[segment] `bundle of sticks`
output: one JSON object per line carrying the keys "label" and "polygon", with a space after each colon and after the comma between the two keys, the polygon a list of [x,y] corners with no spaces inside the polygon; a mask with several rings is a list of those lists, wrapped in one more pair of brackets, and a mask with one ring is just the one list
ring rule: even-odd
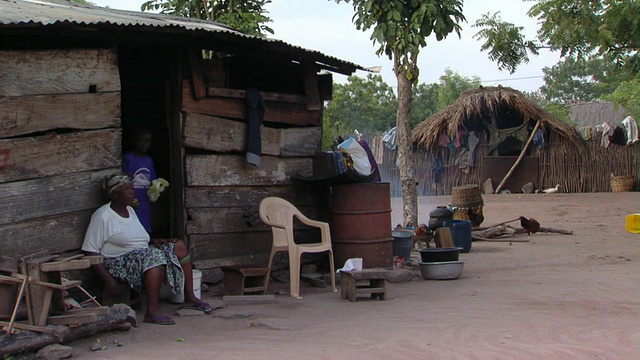
{"label": "bundle of sticks", "polygon": [[[528,242],[530,239],[522,239],[518,240],[510,238],[511,237],[518,234],[527,234],[531,237],[531,234],[539,232],[550,233],[556,233],[568,235],[573,234],[573,231],[546,227],[542,227],[539,222],[532,218],[527,218],[521,215],[519,218],[484,227],[472,227],[472,239],[481,241],[508,242]],[[516,228],[508,225],[506,225],[518,221],[520,222],[520,228]]]}

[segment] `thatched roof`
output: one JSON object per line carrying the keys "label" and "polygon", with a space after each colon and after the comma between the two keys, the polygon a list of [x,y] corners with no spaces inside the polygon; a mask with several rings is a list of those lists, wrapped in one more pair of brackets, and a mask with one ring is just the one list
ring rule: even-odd
{"label": "thatched roof", "polygon": [[527,98],[519,91],[509,88],[499,87],[483,87],[467,90],[462,93],[455,103],[429,117],[417,126],[412,132],[412,141],[428,148],[437,146],[439,136],[443,132],[450,136],[456,136],[459,127],[464,129],[483,127],[482,120],[490,122],[491,114],[502,113],[506,110],[519,116],[520,124],[524,122],[530,122],[533,127],[539,119],[546,131],[553,131],[578,146],[583,142],[575,128],[563,122],[546,111]]}
{"label": "thatched roof", "polygon": [[574,103],[569,105],[570,111],[569,118],[579,127],[600,125],[606,121],[613,126],[619,125],[630,113],[622,107],[615,107],[613,103],[609,102],[604,102],[594,101],[592,102],[586,102]]}

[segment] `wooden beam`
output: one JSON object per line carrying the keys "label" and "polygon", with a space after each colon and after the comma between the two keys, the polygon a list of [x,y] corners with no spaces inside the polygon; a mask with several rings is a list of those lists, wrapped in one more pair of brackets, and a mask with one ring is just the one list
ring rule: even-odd
{"label": "wooden beam", "polygon": [[[223,152],[235,152],[246,151],[247,147],[247,124],[243,122],[225,119],[218,117],[194,113],[187,113],[185,116],[185,121],[183,141],[184,146],[194,148]],[[262,148],[262,153],[276,156],[280,154],[281,130],[268,127],[263,127],[261,132]]]}
{"label": "wooden beam", "polygon": [[[52,334],[56,332],[56,328],[52,328],[37,326],[30,325],[19,323],[14,323],[13,326],[14,328],[23,330],[39,332],[44,333]],[[11,323],[4,321],[0,321],[0,325],[7,326],[11,325],[9,324]]]}
{"label": "wooden beam", "polygon": [[313,171],[313,158],[280,158],[269,156],[262,156],[260,168],[247,164],[243,156],[233,155],[187,155],[186,162],[187,186],[232,186],[279,185],[292,184],[294,175],[311,176]]}
{"label": "wooden beam", "polygon": [[7,273],[17,273],[18,271],[18,263],[16,259],[11,257],[5,256],[0,256],[0,273],[4,272]]}
{"label": "wooden beam", "polygon": [[288,186],[234,186],[212,187],[188,187],[186,190],[186,204],[187,208],[213,208],[234,207],[253,206],[258,207],[260,203],[265,197],[272,196],[280,197],[289,201],[296,206],[301,207],[315,205],[314,199],[310,189],[302,186]]}
{"label": "wooden beam", "polygon": [[305,127],[303,128],[293,128],[281,129],[280,144],[280,156],[315,156],[316,153],[322,150],[322,127]]}
{"label": "wooden beam", "polygon": [[52,253],[64,251],[70,249],[76,249],[81,247],[88,224],[95,209],[89,209],[84,211],[41,218],[23,221],[15,223],[0,225],[0,247],[5,254],[17,258],[30,254],[42,249],[46,249],[48,253]]}
{"label": "wooden beam", "polygon": [[[104,170],[81,172],[64,175],[60,175],[30,180],[18,181],[0,184],[0,203],[5,206],[0,206],[0,224],[13,224],[22,221],[58,215],[97,208],[105,203],[105,198],[102,188],[102,180],[108,175],[120,168],[110,168]],[[0,234],[4,234],[0,227]]]}
{"label": "wooden beam", "polygon": [[[309,101],[309,97],[305,95],[299,95],[287,94],[268,92],[261,92],[265,101],[272,101],[289,103],[302,104],[306,105]],[[241,99],[245,99],[245,91],[241,90],[224,88],[216,88],[210,87],[207,92],[207,95],[213,97],[225,97]]]}
{"label": "wooden beam", "polygon": [[49,316],[46,322],[49,325],[68,325],[89,323],[94,322],[98,320],[98,316],[95,314],[87,313],[85,314],[75,314],[69,315]]}
{"label": "wooden beam", "polygon": [[0,51],[0,63],[2,67],[0,74],[0,96],[14,96],[48,94],[101,92],[120,92],[120,81],[117,55],[114,49],[68,49],[66,50],[58,50],[26,51],[18,50]]}
{"label": "wooden beam", "polygon": [[40,267],[42,271],[46,272],[61,271],[67,271],[74,270],[85,269],[89,268],[91,264],[90,260],[86,259],[79,259],[81,260],[61,261],[42,263]]}
{"label": "wooden beam", "polygon": [[43,95],[12,97],[0,97],[0,138],[59,129],[81,129],[85,130],[115,127],[120,127],[120,92],[110,92],[108,93],[95,93],[73,94]]}
{"label": "wooden beam", "polygon": [[202,60],[202,50],[199,49],[193,46],[187,46],[186,52],[190,67],[191,71],[191,75],[192,83],[195,99],[198,100],[206,96],[207,94],[204,82],[202,68],[201,64]]}
{"label": "wooden beam", "polygon": [[[188,81],[183,83],[183,97],[182,110],[188,112],[204,114],[234,119],[243,120],[248,118],[244,99],[217,97],[206,97],[199,100],[195,100]],[[304,104],[285,103],[274,101],[266,101],[266,108],[264,122],[283,123],[301,126],[320,126],[322,122],[321,114],[321,110],[315,110],[309,111]]]}
{"label": "wooden beam", "polygon": [[305,85],[305,89],[306,93],[309,98],[309,102],[307,104],[307,110],[320,110],[322,107],[322,103],[320,100],[320,95],[318,83],[318,70],[315,64],[306,64],[304,67]]}

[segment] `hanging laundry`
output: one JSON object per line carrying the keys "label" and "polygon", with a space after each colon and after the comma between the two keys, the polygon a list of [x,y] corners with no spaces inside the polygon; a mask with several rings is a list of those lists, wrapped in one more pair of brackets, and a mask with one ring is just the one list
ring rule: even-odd
{"label": "hanging laundry", "polygon": [[627,141],[625,132],[624,128],[620,126],[616,126],[610,138],[610,142],[617,145],[626,145]]}
{"label": "hanging laundry", "polygon": [[622,123],[626,130],[627,136],[627,143],[625,144],[629,145],[634,144],[640,141],[638,133],[638,127],[636,122],[634,118],[630,116],[627,116],[622,122]]}
{"label": "hanging laundry", "polygon": [[459,148],[463,146],[466,146],[468,133],[467,129],[459,128],[454,142],[454,146],[455,148]]}
{"label": "hanging laundry", "polygon": [[596,131],[602,133],[601,144],[602,147],[608,148],[610,141],[609,137],[614,134],[613,133],[613,128],[606,122],[602,123],[604,124],[598,125],[596,127]]}
{"label": "hanging laundry", "polygon": [[435,184],[436,183],[440,182],[442,172],[443,172],[444,168],[444,164],[442,152],[444,150],[439,148],[436,154],[432,168],[433,175],[434,179]]}
{"label": "hanging laundry", "polygon": [[477,146],[480,141],[480,140],[475,134],[472,130],[469,134],[468,138],[469,160],[469,166],[474,166],[475,164],[475,151]]}
{"label": "hanging laundry", "polygon": [[532,140],[538,147],[539,149],[543,149],[545,147],[546,143],[544,137],[544,130],[539,128],[540,129],[537,129]]}
{"label": "hanging laundry", "polygon": [[438,146],[443,147],[449,147],[450,142],[451,144],[451,140],[449,137],[446,133],[442,132],[443,133],[440,133],[438,140]]}
{"label": "hanging laundry", "polygon": [[594,130],[592,126],[587,126],[580,128],[580,133],[583,139],[589,141],[587,140],[592,140],[594,134]]}

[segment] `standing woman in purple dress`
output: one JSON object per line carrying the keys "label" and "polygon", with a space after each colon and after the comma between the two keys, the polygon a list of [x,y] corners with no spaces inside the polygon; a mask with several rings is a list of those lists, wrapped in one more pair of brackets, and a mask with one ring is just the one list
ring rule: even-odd
{"label": "standing woman in purple dress", "polygon": [[147,194],[147,192],[153,180],[158,179],[155,170],[153,160],[147,153],[151,144],[152,138],[151,132],[147,129],[142,127],[136,129],[133,140],[134,147],[132,151],[125,154],[123,158],[123,164],[122,168],[123,172],[131,177],[137,201],[137,205],[135,211],[140,221],[145,229],[148,233],[152,232],[152,222],[151,209],[152,203]]}

